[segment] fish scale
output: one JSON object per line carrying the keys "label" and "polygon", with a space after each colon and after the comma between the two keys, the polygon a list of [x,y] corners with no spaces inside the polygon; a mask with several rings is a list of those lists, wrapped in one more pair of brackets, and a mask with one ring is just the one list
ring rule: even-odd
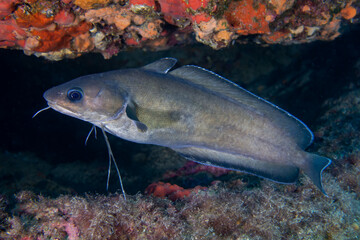
{"label": "fish scale", "polygon": [[242,171],[282,183],[292,183],[298,178],[299,172],[302,169],[325,195],[321,182],[322,171],[331,163],[331,159],[303,151],[313,141],[313,134],[306,125],[294,116],[273,104],[249,92],[230,81],[208,70],[196,66],[188,65],[171,70],[177,60],[173,58],[164,58],[140,68],[119,70],[81,77],[50,89],[43,94],[50,107],[64,114],[89,122],[118,137],[134,142],[169,147],[187,159],[209,165]]}

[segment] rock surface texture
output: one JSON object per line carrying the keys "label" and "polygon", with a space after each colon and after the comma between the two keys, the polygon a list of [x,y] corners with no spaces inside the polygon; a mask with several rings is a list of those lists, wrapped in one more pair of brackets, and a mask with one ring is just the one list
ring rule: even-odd
{"label": "rock surface texture", "polygon": [[265,45],[278,43],[282,44],[310,42],[316,40],[332,40],[340,35],[341,25],[359,22],[360,1],[356,0],[337,1],[307,0],[243,0],[239,1],[227,0],[104,0],[0,0],[0,48],[22,49],[27,54],[34,54],[52,60],[59,60],[69,57],[76,57],[87,52],[100,52],[105,58],[109,58],[121,51],[136,48],[159,50],[169,48],[175,45],[193,43],[194,39],[215,49],[219,49],[231,45],[235,40],[242,43],[253,42]]}

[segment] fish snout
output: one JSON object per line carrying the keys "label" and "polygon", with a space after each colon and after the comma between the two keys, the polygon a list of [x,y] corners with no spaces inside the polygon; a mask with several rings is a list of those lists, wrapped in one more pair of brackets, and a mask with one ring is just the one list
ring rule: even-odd
{"label": "fish snout", "polygon": [[44,92],[43,96],[47,102],[56,102],[56,100],[57,100],[61,97],[62,93],[53,88],[51,88]]}

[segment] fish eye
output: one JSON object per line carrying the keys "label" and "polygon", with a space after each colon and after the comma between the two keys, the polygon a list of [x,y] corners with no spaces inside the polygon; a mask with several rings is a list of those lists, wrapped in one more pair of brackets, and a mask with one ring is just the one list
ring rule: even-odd
{"label": "fish eye", "polygon": [[73,88],[69,90],[68,89],[67,95],[68,99],[73,102],[75,102],[81,100],[83,96],[83,92],[81,88]]}

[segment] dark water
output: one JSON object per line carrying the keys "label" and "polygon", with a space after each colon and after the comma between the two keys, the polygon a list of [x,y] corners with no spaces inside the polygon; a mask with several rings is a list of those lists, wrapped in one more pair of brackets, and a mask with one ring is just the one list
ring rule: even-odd
{"label": "dark water", "polygon": [[[231,48],[215,51],[206,46],[196,45],[185,47],[177,47],[170,50],[158,52],[143,52],[139,50],[119,53],[117,57],[106,60],[99,54],[86,54],[79,58],[53,62],[33,56],[26,56],[20,51],[0,50],[0,61],[2,90],[0,95],[1,111],[1,128],[0,149],[3,153],[1,167],[2,171],[11,173],[0,176],[3,192],[11,193],[21,190],[29,189],[39,193],[54,195],[71,192],[81,193],[90,191],[104,193],[108,160],[106,148],[101,136],[96,140],[91,138],[87,146],[83,144],[91,125],[82,121],[68,117],[51,110],[45,111],[32,120],[32,115],[38,110],[47,106],[42,96],[43,92],[51,87],[83,75],[102,72],[121,68],[138,67],[163,57],[174,57],[179,60],[178,65],[193,64],[209,69],[237,83],[260,96],[277,104],[302,120],[312,129],[320,127],[319,119],[325,111],[323,104],[326,99],[339,97],[352,85],[359,85],[360,73],[360,28],[355,25],[345,30],[342,36],[331,42],[317,42],[300,45],[263,47],[256,45],[235,45]],[[143,190],[147,185],[156,180],[167,170],[181,166],[183,161],[170,152],[165,152],[171,156],[165,159],[163,150],[157,147],[146,146],[128,142],[112,137],[111,142],[121,170],[124,174],[124,181],[127,191],[132,194]],[[23,184],[22,179],[30,179],[25,176],[27,171],[35,171],[33,179],[34,183]],[[24,153],[28,160],[10,160],[10,154]],[[112,181],[112,192],[118,187],[115,177]],[[43,170],[30,169],[44,164],[48,167]],[[14,179],[20,183],[6,189]],[[25,169],[21,172],[13,173],[15,167]],[[49,186],[51,181],[56,182],[51,190]],[[36,176],[43,180],[34,180]],[[153,171],[149,172],[151,166]]]}

